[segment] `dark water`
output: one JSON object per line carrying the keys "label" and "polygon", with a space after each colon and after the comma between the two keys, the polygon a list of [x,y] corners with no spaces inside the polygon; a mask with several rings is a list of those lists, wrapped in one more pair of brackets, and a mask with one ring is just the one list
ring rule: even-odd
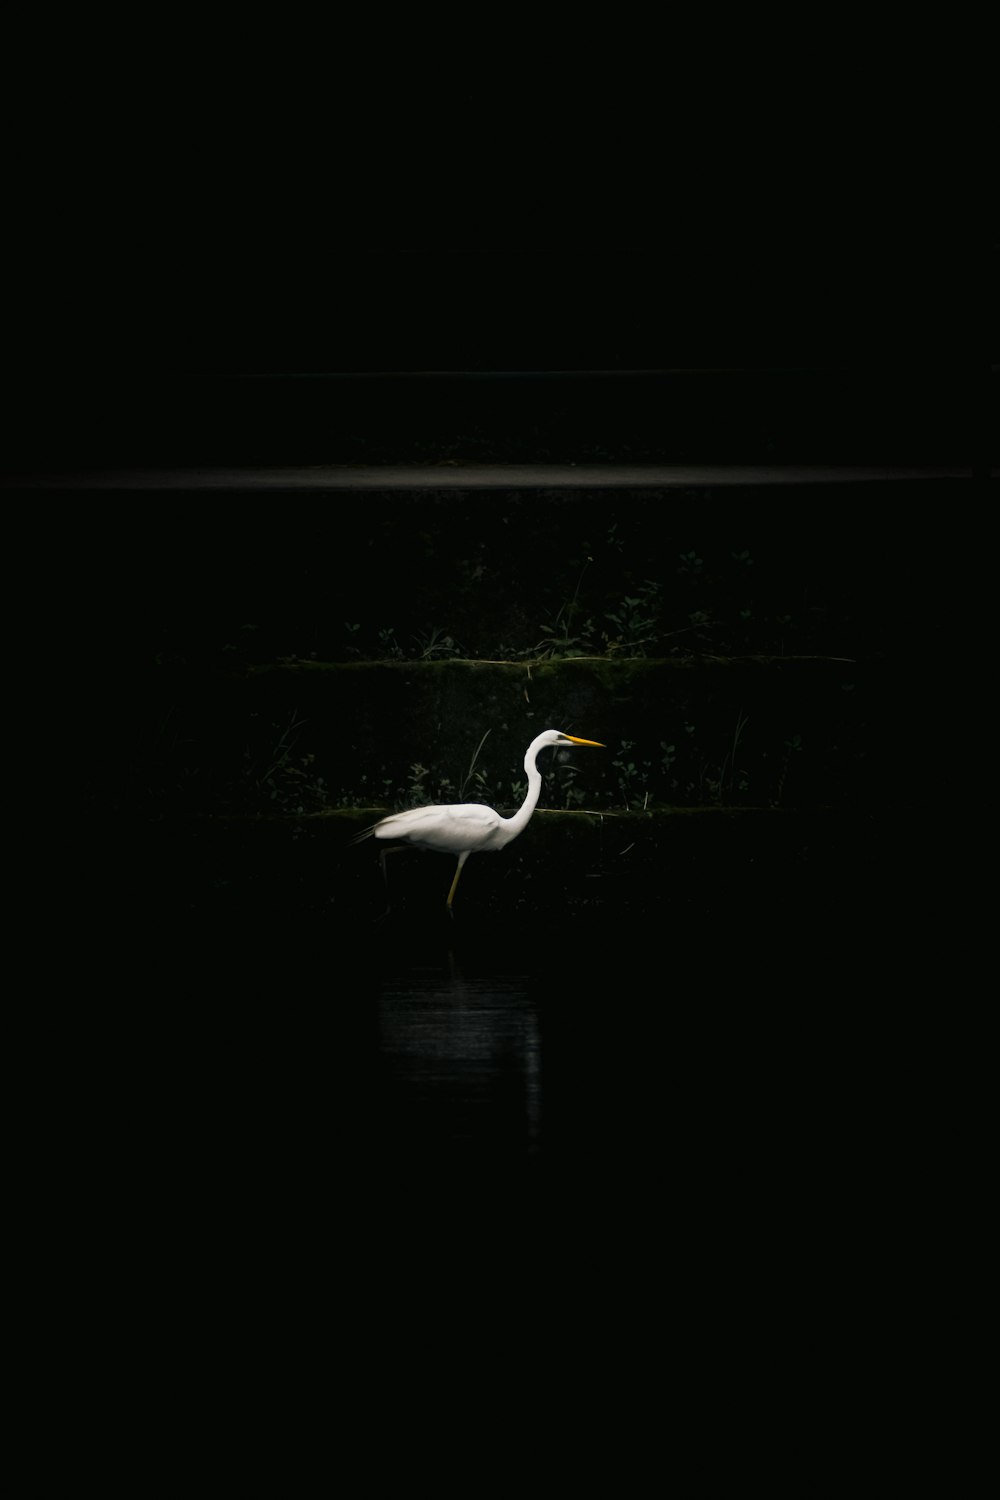
{"label": "dark water", "polygon": [[412,1350],[437,1349],[444,1312],[489,1360],[508,1339],[531,1377],[539,1335],[556,1313],[576,1341],[591,1341],[596,1307],[612,1329],[665,1345],[687,1325],[693,1358],[713,1359],[723,1336],[756,1353],[771,1346],[777,1302],[805,1341],[817,1304],[833,1326],[852,1329],[865,1285],[896,1276],[889,1259],[939,1168],[940,1108],[928,1109],[926,1021],[891,981],[890,953],[848,940],[820,911],[810,927],[752,908],[743,920],[715,902],[638,921],[605,913],[500,922],[471,903],[451,921],[430,909],[352,923],[319,910],[206,912],[188,921],[97,928],[72,958],[79,981],[39,1006],[35,1049],[16,1058],[26,1097],[14,1146],[31,1141],[32,1224],[45,1224],[42,1249],[63,1286],[69,1261],[80,1306],[117,1308],[127,1327],[148,1316],[194,1350],[211,1329],[234,1351],[260,1347],[263,1307],[282,1330],[297,1329],[335,1366],[347,1335],[360,1333],[372,1380],[390,1378],[392,1337]]}
{"label": "dark water", "polygon": [[559,919],[495,922],[487,911],[404,913],[381,922],[324,916],[321,911],[204,913],[189,920],[96,931],[77,961],[90,980],[45,1013],[41,1040],[30,1060],[33,1131],[44,1148],[44,1190],[64,1206],[77,1234],[114,1234],[182,1260],[220,1240],[311,1256],[341,1253],[378,1220],[405,1237],[407,1213],[430,1201],[446,1201],[453,1212],[512,1198],[550,1216],[572,1202],[605,1234],[623,1212],[681,1235],[688,1253],[719,1257],[733,1241],[794,1220],[795,1236],[839,1236],[842,1211],[883,1214],[911,1171],[916,1112],[910,1109],[908,1057],[919,1052],[921,1028],[905,998],[885,983],[886,952],[831,927],[826,911],[791,924],[751,906],[742,920],[709,900],[699,909],[634,922],[595,911]]}
{"label": "dark water", "polygon": [[380,1174],[428,1182],[520,1181],[601,1192],[603,1186],[704,1204],[721,1197],[735,1210],[742,1199],[759,1201],[795,1180],[801,1192],[837,1174],[879,1107],[879,1079],[893,1025],[882,1001],[857,991],[858,951],[825,931],[825,919],[782,937],[764,922],[708,913],[679,922],[608,923],[599,914],[496,931],[486,916],[382,926],[357,993],[365,1025],[353,1042],[365,1085],[359,1157]]}
{"label": "dark water", "polygon": [[529,975],[465,974],[452,952],[446,971],[423,966],[382,980],[376,998],[378,1092],[382,1111],[380,1129],[385,1143],[405,1156],[435,1157],[440,1161],[477,1157],[501,1163],[529,1161],[541,1151],[543,1097],[541,1017]]}

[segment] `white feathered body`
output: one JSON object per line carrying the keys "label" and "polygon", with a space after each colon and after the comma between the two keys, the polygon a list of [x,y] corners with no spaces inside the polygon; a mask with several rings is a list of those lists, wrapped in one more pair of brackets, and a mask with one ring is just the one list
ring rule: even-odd
{"label": "white feathered body", "polygon": [[456,804],[420,807],[388,816],[375,825],[372,832],[376,839],[403,841],[416,847],[457,856],[464,853],[494,851],[499,849],[515,835],[508,822],[492,809],[482,804]]}

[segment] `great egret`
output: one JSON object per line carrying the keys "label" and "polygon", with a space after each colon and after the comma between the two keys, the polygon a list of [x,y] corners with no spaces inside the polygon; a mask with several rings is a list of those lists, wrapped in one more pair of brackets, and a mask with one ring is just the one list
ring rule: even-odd
{"label": "great egret", "polygon": [[537,754],[549,746],[568,744],[606,748],[601,743],[579,738],[550,728],[539,734],[528,747],[523,764],[528,778],[528,792],[517,814],[506,818],[482,804],[435,805],[420,807],[389,815],[358,835],[352,842],[358,843],[370,837],[380,840],[390,840],[428,850],[457,855],[457,867],[446,901],[447,909],[451,910],[459,878],[466,860],[472,852],[497,852],[520,834],[530,819],[538,800],[542,779],[536,765]]}

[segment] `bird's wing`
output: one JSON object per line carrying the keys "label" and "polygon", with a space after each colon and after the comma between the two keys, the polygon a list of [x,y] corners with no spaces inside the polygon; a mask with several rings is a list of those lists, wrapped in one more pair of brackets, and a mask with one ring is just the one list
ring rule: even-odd
{"label": "bird's wing", "polygon": [[419,831],[434,827],[433,822],[429,815],[446,813],[450,810],[446,807],[427,806],[392,814],[366,827],[352,838],[351,843],[357,844],[373,836],[379,839],[398,839],[415,840]]}
{"label": "bird's wing", "polygon": [[491,838],[500,825],[499,815],[490,808],[479,804],[457,804],[417,808],[388,816],[375,826],[374,834],[377,839],[399,839],[424,848],[455,853],[489,847]]}

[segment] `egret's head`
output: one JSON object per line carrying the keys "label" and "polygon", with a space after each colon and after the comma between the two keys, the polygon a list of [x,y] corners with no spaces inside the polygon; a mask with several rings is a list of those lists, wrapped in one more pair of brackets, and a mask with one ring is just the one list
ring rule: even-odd
{"label": "egret's head", "polygon": [[601,748],[607,748],[599,742],[588,740],[553,729],[548,729],[540,733],[532,742],[525,755],[524,765],[530,776],[538,776],[536,757],[541,751],[550,746],[557,747],[566,747],[574,745]]}
{"label": "egret's head", "polygon": [[569,744],[587,746],[599,748],[607,748],[601,743],[573,736],[560,731],[550,730],[545,732],[545,741],[552,744]]}

